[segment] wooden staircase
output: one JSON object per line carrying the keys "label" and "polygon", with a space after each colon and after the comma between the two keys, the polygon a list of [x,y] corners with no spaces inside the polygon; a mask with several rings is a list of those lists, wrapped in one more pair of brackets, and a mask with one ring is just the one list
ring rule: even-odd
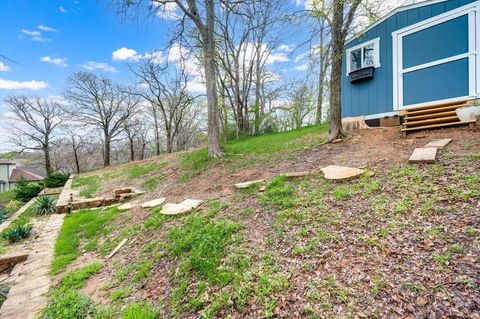
{"label": "wooden staircase", "polygon": [[476,121],[460,121],[456,114],[456,109],[460,107],[468,105],[468,101],[461,101],[463,102],[448,103],[444,104],[430,105],[415,108],[407,109],[402,112],[403,117],[403,127],[401,130],[403,134],[407,134],[411,132],[459,125],[464,124],[470,124]]}

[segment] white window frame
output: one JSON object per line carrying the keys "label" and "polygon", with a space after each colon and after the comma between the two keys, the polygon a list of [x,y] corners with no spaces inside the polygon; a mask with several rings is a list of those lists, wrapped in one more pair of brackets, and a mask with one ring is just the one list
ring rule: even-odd
{"label": "white window frame", "polygon": [[379,37],[372,40],[368,41],[362,43],[347,49],[346,52],[346,70],[347,70],[346,74],[347,76],[351,75],[349,74],[359,69],[352,70],[351,67],[351,53],[356,50],[361,49],[361,63],[362,65],[360,69],[366,67],[363,65],[364,61],[364,52],[363,48],[372,44],[374,45],[374,64],[369,66],[373,66],[374,68],[378,68],[381,66],[380,61],[380,37]]}
{"label": "white window frame", "polygon": [[[480,74],[479,67],[480,57],[478,47],[480,44],[480,33],[477,29],[480,23],[480,0],[447,12],[396,31],[392,33],[393,89],[393,110],[400,110],[428,105],[435,103],[443,103],[454,102],[478,97],[480,90]],[[465,96],[436,101],[432,101],[411,105],[404,105],[403,96],[403,82],[404,74],[418,70],[458,60],[465,58],[469,58],[469,94]],[[404,69],[403,66],[403,37],[454,19],[464,15],[468,15],[468,25],[469,39],[468,52],[454,56],[416,66]]]}

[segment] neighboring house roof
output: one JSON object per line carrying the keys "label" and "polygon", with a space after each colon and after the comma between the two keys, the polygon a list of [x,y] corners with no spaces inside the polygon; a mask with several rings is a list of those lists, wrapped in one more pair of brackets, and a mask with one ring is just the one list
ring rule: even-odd
{"label": "neighboring house roof", "polygon": [[347,44],[348,43],[362,35],[366,32],[378,25],[389,18],[400,12],[420,7],[431,5],[442,2],[449,1],[447,0],[425,0],[423,1],[411,4],[401,6],[394,9],[384,16],[360,32],[347,38],[345,43]]}
{"label": "neighboring house roof", "polygon": [[11,165],[15,165],[16,163],[10,160],[2,159],[0,159],[0,165],[3,164],[8,165],[6,164]]}
{"label": "neighboring house roof", "polygon": [[29,181],[38,181],[43,180],[43,177],[18,167],[13,169],[11,175],[9,179],[9,182],[17,182],[21,180],[22,179]]}

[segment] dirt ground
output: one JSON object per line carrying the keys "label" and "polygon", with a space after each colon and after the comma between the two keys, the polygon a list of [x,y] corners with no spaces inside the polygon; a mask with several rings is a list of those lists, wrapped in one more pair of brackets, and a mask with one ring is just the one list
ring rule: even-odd
{"label": "dirt ground", "polygon": [[[177,184],[178,175],[174,173],[180,170],[173,163],[167,168],[173,172],[165,185],[163,194],[179,201],[193,195],[201,199],[219,198],[231,195],[235,191],[233,184],[251,180],[263,179],[267,180],[282,173],[309,171],[317,171],[321,168],[328,165],[339,165],[357,167],[379,168],[397,163],[406,163],[411,154],[416,147],[422,147],[433,139],[452,138],[448,151],[456,153],[474,152],[480,149],[479,133],[469,128],[452,128],[418,133],[402,137],[397,128],[374,128],[349,132],[351,138],[341,143],[321,145],[311,149],[303,150],[290,159],[265,165],[261,164],[227,173],[220,164],[208,168],[189,182],[184,184]],[[472,144],[472,149],[466,150],[464,144]]]}
{"label": "dirt ground", "polygon": [[[177,202],[185,198],[219,199],[229,205],[226,216],[235,220],[238,213],[247,207],[252,209],[254,215],[241,221],[246,235],[244,248],[257,254],[273,254],[280,264],[279,269],[285,273],[296,270],[289,278],[290,287],[278,295],[273,317],[286,318],[480,318],[479,292],[480,280],[478,237],[472,240],[465,236],[462,229],[466,227],[478,228],[480,202],[473,200],[453,202],[440,198],[433,216],[422,215],[416,208],[429,201],[429,190],[423,193],[408,189],[408,175],[406,189],[393,183],[385,172],[394,167],[405,167],[414,148],[423,146],[433,139],[452,138],[452,142],[440,152],[439,163],[449,172],[432,180],[432,187],[442,192],[442,185],[458,181],[453,178],[460,174],[467,178],[470,170],[478,170],[478,163],[457,169],[458,159],[467,154],[480,154],[480,131],[468,128],[452,128],[409,135],[405,138],[400,135],[397,128],[379,128],[351,132],[351,138],[341,143],[321,145],[299,151],[289,158],[233,170],[227,169],[221,164],[212,165],[186,183],[177,183],[179,168],[173,159],[164,169],[170,172],[159,191],[142,196],[141,202],[162,196]],[[285,172],[316,171],[330,164],[369,168],[384,187],[380,192],[390,195],[386,210],[396,211],[395,203],[412,200],[412,214],[403,218],[380,215],[369,197],[353,198],[343,202],[327,196],[324,205],[332,211],[343,213],[342,218],[329,226],[320,226],[340,236],[334,242],[326,242],[319,253],[297,255],[291,243],[307,245],[309,235],[319,236],[313,228],[316,221],[297,223],[293,220],[280,234],[276,228],[277,213],[259,204],[256,195],[236,198],[235,183],[259,179],[270,179]],[[104,287],[114,281],[117,265],[131,265],[142,258],[142,249],[155,239],[161,240],[161,233],[140,234],[115,256],[88,284],[83,290],[96,301],[106,304],[110,301]],[[136,300],[153,300],[161,304],[167,303],[173,292],[170,269],[176,266],[171,258],[160,258],[151,270],[151,277],[134,290],[130,298]],[[448,262],[446,268],[437,268],[434,258],[444,252],[447,246],[460,241],[468,253]],[[263,314],[254,302],[252,308],[227,314],[231,318],[261,318]],[[391,232],[385,239],[378,239],[373,232],[384,227],[392,222],[405,225]],[[151,213],[141,209],[134,209],[128,212],[128,217],[138,223],[145,221]],[[449,236],[444,238],[424,236],[438,225]],[[321,189],[324,185],[314,180],[307,182],[304,197],[308,198],[311,189]],[[380,282],[378,292],[372,294],[372,282]],[[306,229],[309,234],[300,240],[297,233]],[[419,165],[422,174],[428,174],[428,166]],[[312,284],[323,288],[323,292],[312,291]],[[198,314],[191,313],[180,318],[198,318]],[[109,185],[104,191],[109,192],[120,185]],[[410,197],[399,196],[397,186]],[[329,188],[329,194],[336,190],[334,185]],[[307,272],[303,265],[313,268]],[[90,259],[87,253],[81,260]],[[465,286],[468,277],[471,286]],[[303,209],[315,209],[307,205]],[[316,305],[312,295],[318,298]],[[251,257],[258,263],[260,258]],[[334,284],[328,281],[335,277]]]}

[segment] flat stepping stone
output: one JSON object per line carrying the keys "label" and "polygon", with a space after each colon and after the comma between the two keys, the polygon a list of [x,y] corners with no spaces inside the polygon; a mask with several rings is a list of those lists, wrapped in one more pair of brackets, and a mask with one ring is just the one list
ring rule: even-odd
{"label": "flat stepping stone", "polygon": [[170,215],[175,215],[185,213],[199,207],[203,202],[202,200],[198,200],[188,199],[178,204],[170,203],[165,204],[160,212],[161,214]]}
{"label": "flat stepping stone", "polygon": [[304,171],[300,172],[293,172],[282,174],[289,178],[302,177],[309,176],[314,174],[314,172],[307,171]]}
{"label": "flat stepping stone", "polygon": [[118,206],[118,209],[121,210],[129,210],[135,207],[132,203],[127,203],[125,204],[124,204],[120,206]]}
{"label": "flat stepping stone", "polygon": [[365,171],[361,169],[349,167],[338,166],[334,165],[330,165],[321,169],[321,170],[324,174],[324,177],[329,180],[345,180],[355,178],[363,174]]}
{"label": "flat stepping stone", "polygon": [[264,182],[265,180],[261,179],[263,180],[246,181],[248,182],[239,183],[235,184],[235,187],[238,189],[244,189],[248,188],[253,185],[256,184],[258,184]]}
{"label": "flat stepping stone", "polygon": [[453,140],[450,138],[447,139],[440,139],[434,140],[426,144],[424,147],[425,148],[436,147],[434,148],[442,149]]}
{"label": "flat stepping stone", "polygon": [[409,163],[431,163],[435,162],[436,159],[437,149],[436,147],[426,147],[422,148],[416,148],[413,152],[409,160]]}
{"label": "flat stepping stone", "polygon": [[166,198],[159,198],[141,204],[141,207],[144,208],[153,208],[162,205],[166,200]]}

